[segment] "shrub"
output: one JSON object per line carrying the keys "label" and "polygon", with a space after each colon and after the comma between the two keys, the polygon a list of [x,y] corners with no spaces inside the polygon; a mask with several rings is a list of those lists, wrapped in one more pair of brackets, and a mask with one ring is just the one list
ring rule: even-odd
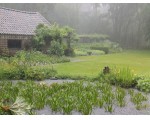
{"label": "shrub", "polygon": [[90,48],[93,50],[101,50],[105,52],[105,54],[108,54],[109,52],[109,48],[107,47],[93,46]]}
{"label": "shrub", "polygon": [[43,69],[35,67],[30,67],[32,68],[28,68],[25,72],[25,79],[38,80],[43,80],[44,79],[53,77],[56,73],[56,70],[55,70],[51,68],[41,68]]}
{"label": "shrub", "polygon": [[81,56],[94,55],[101,55],[106,54],[102,51],[98,50],[94,50],[80,49],[75,49],[75,55],[77,56]]}
{"label": "shrub", "polygon": [[98,50],[87,50],[89,51],[93,54],[91,55],[104,55],[106,53],[104,51]]}
{"label": "shrub", "polygon": [[64,56],[61,57],[57,56],[52,56],[51,61],[52,64],[57,63],[61,63],[70,62],[70,59]]}
{"label": "shrub", "polygon": [[[112,42],[108,40],[104,40],[104,41],[97,42],[85,43],[81,43],[77,42],[79,43],[74,43],[73,46],[74,48],[80,51],[88,52],[91,51],[92,53],[92,55],[96,53],[93,51],[102,51],[106,54],[111,53],[115,53],[122,52],[122,49],[119,45],[119,44]],[[99,53],[98,54],[99,56]]]}
{"label": "shrub", "polygon": [[9,56],[9,50],[6,48],[0,48],[0,56],[7,57]]}
{"label": "shrub", "polygon": [[42,67],[41,65],[39,69],[37,66],[32,67],[34,66],[32,64],[32,66],[27,62],[29,61],[19,61],[18,59],[14,59],[11,63],[7,63],[3,64],[3,67],[0,67],[0,79],[26,79],[30,78],[28,79],[34,79],[41,80],[47,78],[53,77],[56,73],[56,71],[50,67],[51,68],[47,68],[45,65],[44,68],[40,68]]}
{"label": "shrub", "polygon": [[79,35],[80,38],[82,42],[97,42],[105,40],[111,38],[107,35],[101,34],[89,34],[87,35]]}
{"label": "shrub", "polygon": [[90,51],[87,52],[88,55],[92,55],[92,52]]}
{"label": "shrub", "polygon": [[64,51],[65,56],[75,56],[75,53],[73,48],[66,48]]}
{"label": "shrub", "polygon": [[51,56],[41,53],[43,52],[35,51],[28,52],[26,51],[19,51],[15,56],[11,58],[11,61],[17,60],[22,63],[22,61],[23,61],[30,65],[30,66],[43,65],[54,63],[66,62],[70,62],[71,61],[67,58],[63,56]]}
{"label": "shrub", "polygon": [[61,56],[64,55],[64,51],[63,47],[59,42],[53,41],[51,43],[50,49],[49,47],[48,53],[51,55]]}
{"label": "shrub", "polygon": [[6,65],[5,68],[4,67],[1,71],[1,77],[4,79],[21,79],[21,76],[23,76],[21,71],[18,71],[20,70],[16,67],[8,65]]}
{"label": "shrub", "polygon": [[145,92],[150,92],[150,80],[139,80],[137,86],[138,89]]}
{"label": "shrub", "polygon": [[76,56],[87,56],[87,52],[83,50],[81,50],[75,49],[74,51]]}
{"label": "shrub", "polygon": [[51,57],[47,55],[42,53],[43,52],[37,51],[33,51],[27,52],[29,51],[25,51],[21,50],[23,51],[18,51],[15,55],[15,56],[11,58],[11,61],[17,60],[19,63],[25,62],[31,65],[32,66],[34,66],[36,64],[50,64],[51,62]]}

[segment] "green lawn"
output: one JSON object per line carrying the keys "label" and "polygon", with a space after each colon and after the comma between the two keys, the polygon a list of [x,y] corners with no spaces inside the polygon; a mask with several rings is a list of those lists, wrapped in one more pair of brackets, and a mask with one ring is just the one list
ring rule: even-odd
{"label": "green lawn", "polygon": [[55,64],[54,67],[58,72],[59,75],[65,75],[82,76],[88,76],[88,77],[92,76],[96,76],[102,70],[104,66],[109,66],[110,68],[115,67],[128,67],[134,70],[136,74],[149,76],[150,74],[150,51],[137,51],[129,50],[131,51],[126,51],[121,53],[104,55],[96,56],[83,56],[71,58],[71,61],[73,62],[67,63],[63,63]]}

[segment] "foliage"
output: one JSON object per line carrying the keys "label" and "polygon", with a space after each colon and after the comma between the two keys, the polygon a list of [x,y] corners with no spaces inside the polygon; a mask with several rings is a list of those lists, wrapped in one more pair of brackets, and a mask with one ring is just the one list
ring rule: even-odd
{"label": "foliage", "polygon": [[64,51],[65,56],[75,56],[74,49],[72,48],[66,48]]}
{"label": "foliage", "polygon": [[[36,34],[33,40],[33,47],[37,50],[42,51],[46,53],[47,53],[48,48],[50,49],[49,52],[49,53],[53,55],[57,55],[59,56],[63,55],[63,51],[62,44],[64,39],[66,39],[67,47],[66,49],[71,49],[71,42],[75,40],[78,40],[78,37],[76,33],[75,34],[75,30],[68,26],[60,27],[58,26],[60,25],[54,24],[50,26],[46,26],[42,24],[40,24],[37,28],[35,32]],[[67,52],[71,52],[71,53],[67,54],[72,56],[72,53],[73,52],[69,51]]]}
{"label": "foliage", "polygon": [[103,41],[105,42],[100,42],[99,44],[95,44],[91,45],[91,47],[90,48],[94,50],[101,50],[105,52],[105,54],[112,53],[122,52],[122,49],[119,45],[119,44],[112,42],[108,40]]}
{"label": "foliage", "polygon": [[20,61],[20,62],[24,60],[31,66],[44,65],[51,65],[51,63],[56,63],[67,62],[71,61],[69,59],[63,56],[50,56],[46,54],[41,53],[43,52],[37,51],[29,51],[31,52],[23,51],[18,51],[16,55],[13,57],[11,57],[11,59],[12,61],[16,59]]}
{"label": "foliage", "polygon": [[116,96],[117,103],[120,107],[124,107],[125,105],[125,101],[126,91],[123,89],[119,87],[117,88],[116,89],[116,94],[115,92]]}
{"label": "foliage", "polygon": [[18,51],[13,58],[12,56],[11,59],[12,61],[17,60],[20,62],[24,62],[23,61],[28,63],[32,66],[35,66],[39,64],[40,65],[41,64],[42,65],[47,64],[51,64],[51,57],[47,55],[42,53],[43,52],[37,51],[29,51],[31,52],[25,51]]}
{"label": "foliage", "polygon": [[91,49],[96,50],[101,50],[105,52],[105,54],[108,54],[109,52],[109,48],[107,47],[98,47],[95,46],[91,47]]}
{"label": "foliage", "polygon": [[47,67],[43,68],[34,67],[30,67],[28,68],[23,72],[25,72],[25,76],[24,79],[37,80],[45,80],[43,79],[54,77],[56,74],[57,73],[56,70],[55,70],[51,68],[45,68]]}
{"label": "foliage", "polygon": [[74,50],[76,56],[87,56],[88,55],[86,51],[77,49]]}
{"label": "foliage", "polygon": [[76,50],[86,52],[91,52],[95,55],[98,55],[94,53],[95,49],[97,51],[102,51],[106,54],[111,53],[115,53],[122,52],[122,49],[119,45],[119,44],[111,42],[107,40],[103,40],[105,41],[101,41],[96,43],[97,42],[87,43],[83,43],[77,42],[79,43],[74,43],[73,46],[75,49]]}
{"label": "foliage", "polygon": [[3,49],[5,48],[0,48],[0,58],[1,56],[4,57],[9,57],[9,50],[7,48]]}
{"label": "foliage", "polygon": [[68,26],[64,26],[64,28],[63,28],[65,32],[64,38],[66,38],[67,46],[67,48],[71,48],[71,42],[76,41],[80,40],[79,39],[78,36],[75,32],[75,30]]}
{"label": "foliage", "polygon": [[[36,52],[34,51],[30,52],[24,51],[19,51],[15,56],[10,58],[8,62],[3,62],[3,66],[0,67],[1,68],[0,73],[0,78],[9,79],[29,79],[27,78],[41,80],[47,78],[53,77],[56,74],[56,70],[54,70],[51,64],[52,61],[53,63],[60,62],[68,62],[69,60],[64,57],[63,57],[59,59],[59,57],[50,57],[41,53],[42,52]],[[49,65],[49,67],[42,68],[38,68],[38,66],[43,66],[45,65]]]}
{"label": "foliage", "polygon": [[108,35],[100,34],[86,34],[82,35],[79,35],[80,39],[81,40],[85,42],[98,42],[109,39],[110,37]]}
{"label": "foliage", "polygon": [[[55,112],[59,112],[65,114],[72,114],[72,111],[77,111],[81,113],[82,114],[87,115],[92,113],[93,108],[98,107],[99,107],[110,113],[114,111],[114,107],[117,101],[120,107],[124,107],[125,98],[124,100],[125,95],[126,95],[124,90],[120,88],[113,89],[111,85],[106,83],[102,83],[98,81],[93,82],[85,81],[65,82],[61,84],[56,83],[50,84],[50,85],[45,82],[41,82],[25,81],[17,82],[13,85],[11,81],[1,81],[0,84],[1,91],[0,94],[0,105],[4,108],[9,108],[7,107],[3,107],[10,105],[11,110],[12,110],[16,113],[24,113],[23,111],[28,110],[30,110],[25,114],[33,114],[35,109],[36,110],[43,109],[45,105],[49,106],[52,111]],[[142,94],[138,92],[135,95],[134,90],[132,95],[134,95],[131,100],[136,103],[135,101],[138,96],[139,100],[139,101],[143,101],[147,100]],[[1,108],[0,110],[0,114],[7,114],[6,112],[4,113]],[[14,111],[14,106],[16,106],[15,109],[16,111]],[[18,104],[13,104],[13,103],[17,103]],[[18,95],[20,99],[18,99]],[[30,105],[30,107],[27,106]],[[21,111],[18,111],[20,109]]]}
{"label": "foliage", "polygon": [[14,80],[23,79],[27,79],[38,80],[42,80],[44,79],[53,77],[57,72],[53,68],[49,66],[49,69],[48,67],[42,68],[42,69],[35,66],[36,67],[31,67],[27,66],[25,67],[21,67],[21,65],[17,66],[19,65],[16,66],[12,65],[7,65],[7,68],[5,65],[5,69],[4,67],[1,72],[2,76],[1,74],[1,79],[10,79],[8,80],[16,79]]}
{"label": "foliage", "polygon": [[75,30],[68,26],[66,26],[63,28],[65,32],[64,38],[66,39],[67,46],[64,51],[64,54],[67,56],[74,56],[75,55],[74,50],[71,46],[71,42],[76,41],[79,39],[76,33],[75,34]]}
{"label": "foliage", "polygon": [[45,25],[41,24],[40,23],[37,27],[36,32],[35,30],[36,35],[34,37],[32,41],[32,47],[36,49],[37,50],[42,51],[44,46],[47,45],[45,43],[47,39],[48,43],[51,39],[51,36],[49,35],[50,31],[49,27]]}
{"label": "foliage", "polygon": [[[63,111],[64,114],[71,114],[71,112],[73,109],[80,112],[85,115],[90,114],[91,114],[92,110],[93,107],[98,105],[97,102],[98,100],[99,102],[99,95],[97,89],[98,91],[99,87],[95,87],[91,84],[88,82],[84,84],[86,84],[85,88],[83,82],[76,82],[72,83],[65,83],[61,85],[57,85],[51,87],[56,89],[54,90],[55,92],[58,88],[60,92],[55,93],[48,101],[48,104],[50,104],[50,108],[54,111]],[[81,91],[83,92],[80,92]]]}
{"label": "foliage", "polygon": [[137,86],[138,89],[145,92],[150,92],[150,80],[144,80],[146,79],[142,80],[139,80]]}
{"label": "foliage", "polygon": [[103,55],[106,54],[102,51],[98,50],[93,50],[79,49],[75,49],[75,51],[74,51],[76,56],[82,56],[95,55]]}
{"label": "foliage", "polygon": [[146,96],[139,92],[137,93],[131,90],[129,92],[131,101],[135,104],[136,109],[139,110],[142,108],[145,108],[147,106],[142,104],[144,103],[142,102],[147,101],[148,98]]}
{"label": "foliage", "polygon": [[59,42],[53,41],[51,42],[51,46],[48,51],[48,54],[53,55],[60,56],[64,55],[64,51],[63,47]]}
{"label": "foliage", "polygon": [[2,110],[5,114],[14,115],[21,115],[30,114],[31,112],[32,107],[27,103],[25,102],[23,98],[19,97],[17,97],[15,102],[11,105],[10,106],[6,106],[2,105],[0,106]]}
{"label": "foliage", "polygon": [[61,44],[62,44],[62,40],[64,35],[65,35],[65,30],[64,32],[63,28],[59,27],[59,25],[58,24],[54,24],[50,26],[46,26],[42,24],[39,24],[37,27],[36,32],[35,30],[36,35],[34,36],[33,43],[33,47],[37,50],[41,51],[46,52],[49,47],[51,46],[51,42],[54,41],[56,41],[60,43]]}
{"label": "foliage", "polygon": [[52,56],[51,60],[50,60],[52,64],[61,63],[70,62],[70,59],[64,56],[58,57],[60,56]]}
{"label": "foliage", "polygon": [[127,88],[130,87],[135,87],[137,83],[137,79],[136,81],[135,76],[132,70],[131,72],[131,69],[127,68],[125,68],[119,69],[113,68],[115,69],[111,69],[110,73],[105,74],[103,73],[100,74],[100,80],[109,82],[110,83],[114,85],[115,85]]}

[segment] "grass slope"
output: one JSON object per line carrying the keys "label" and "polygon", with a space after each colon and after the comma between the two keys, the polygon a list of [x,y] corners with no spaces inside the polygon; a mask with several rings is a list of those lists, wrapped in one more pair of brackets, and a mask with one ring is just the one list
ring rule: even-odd
{"label": "grass slope", "polygon": [[72,62],[68,63],[65,63],[55,64],[54,67],[58,72],[59,75],[63,75],[80,76],[86,76],[90,77],[98,75],[98,73],[102,70],[104,66],[115,67],[120,67],[118,68],[124,67],[128,67],[134,70],[135,72],[136,73],[142,75],[147,75],[147,77],[150,73],[150,51],[137,51],[130,50],[121,53],[96,56],[83,56],[72,58],[71,59]]}

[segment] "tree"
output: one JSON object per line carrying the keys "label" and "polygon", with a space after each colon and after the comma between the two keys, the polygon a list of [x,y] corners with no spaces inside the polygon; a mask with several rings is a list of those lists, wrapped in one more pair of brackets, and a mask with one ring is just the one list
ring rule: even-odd
{"label": "tree", "polygon": [[48,33],[50,33],[50,29],[49,26],[47,26],[43,24],[39,24],[36,29],[35,31],[36,35],[34,37],[32,41],[32,45],[34,49],[35,48],[37,50],[45,52],[45,51],[47,47],[45,47],[50,45],[50,41],[52,40],[51,35]]}
{"label": "tree", "polygon": [[65,32],[64,37],[66,39],[67,47],[64,51],[64,54],[67,56],[74,56],[75,53],[74,52],[73,48],[71,48],[71,42],[76,41],[80,38],[78,36],[75,32],[75,30],[68,26],[66,26],[63,28]]}
{"label": "tree", "polygon": [[142,16],[144,24],[143,26],[144,30],[144,36],[145,40],[150,41],[150,5],[146,5],[142,12]]}
{"label": "tree", "polygon": [[61,27],[60,28],[58,24],[54,24],[50,26],[42,25],[44,24],[39,24],[36,29],[35,32],[36,34],[33,39],[33,44],[32,44],[34,48],[37,48],[35,49],[43,52],[46,53],[48,48],[51,46],[51,41],[58,41],[61,45],[62,43],[62,42],[64,34],[63,29]]}
{"label": "tree", "polygon": [[63,28],[65,33],[64,36],[65,40],[66,38],[67,48],[71,48],[71,42],[79,40],[79,38],[77,34],[76,35],[75,30],[68,26],[66,26]]}
{"label": "tree", "polygon": [[132,4],[124,3],[126,4],[121,4],[117,3],[119,4],[109,4],[109,11],[110,17],[112,21],[113,32],[111,38],[112,36],[113,41],[115,41],[119,42],[122,46],[122,47],[129,48],[135,48],[139,47],[142,39],[142,30],[141,26],[142,22],[140,18],[141,18],[140,13],[143,8],[143,4]]}

